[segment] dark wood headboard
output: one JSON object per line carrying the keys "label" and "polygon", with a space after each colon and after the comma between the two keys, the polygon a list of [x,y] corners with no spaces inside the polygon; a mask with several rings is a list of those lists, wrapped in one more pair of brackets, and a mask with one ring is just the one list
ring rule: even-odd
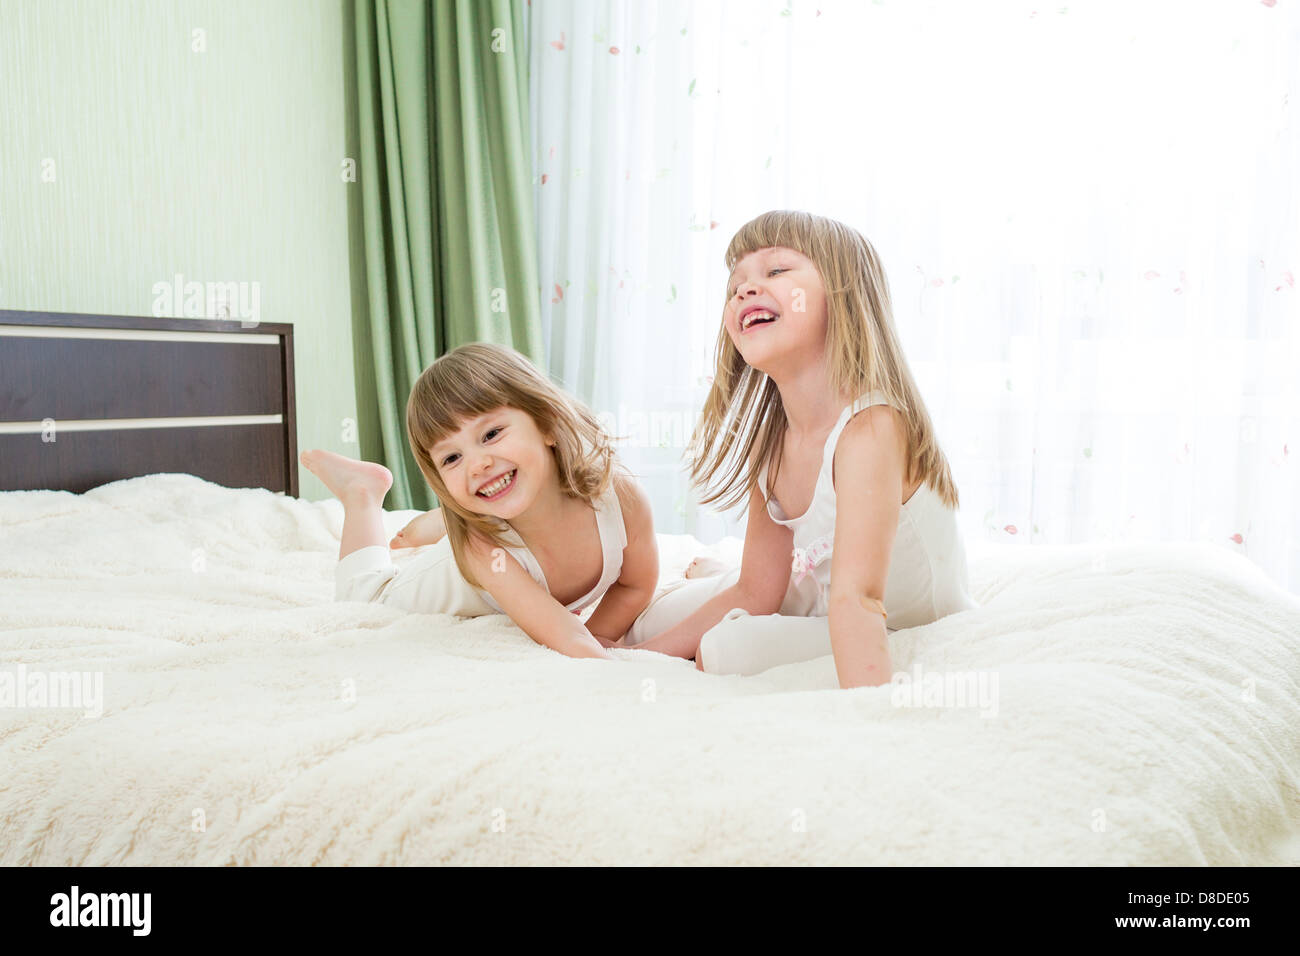
{"label": "dark wood headboard", "polygon": [[292,325],[260,323],[246,328],[239,321],[65,314],[0,310],[0,490],[65,490],[80,493],[107,482],[162,472],[185,472],[228,487],[256,487],[298,495]]}

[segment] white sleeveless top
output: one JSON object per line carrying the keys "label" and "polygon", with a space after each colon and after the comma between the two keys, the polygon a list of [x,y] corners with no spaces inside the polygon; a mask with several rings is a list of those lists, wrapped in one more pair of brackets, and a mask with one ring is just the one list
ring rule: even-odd
{"label": "white sleeveless top", "polygon": [[[621,504],[612,481],[610,487],[596,502],[597,526],[604,564],[602,574],[596,585],[583,597],[564,606],[568,610],[576,613],[599,601],[620,576],[624,549],[628,545]],[[550,594],[550,589],[540,564],[514,529],[510,528],[502,537],[507,543],[504,549],[518,560],[531,577]],[[506,613],[487,591],[475,588],[483,600],[498,613]]]}
{"label": "white sleeveless top", "polygon": [[[924,482],[900,508],[899,522],[890,557],[884,600],[888,631],[928,624],[946,615],[980,606],[970,596],[965,547],[956,525],[956,513]],[[803,516],[788,518],[775,498],[768,501],[768,513],[774,522],[793,529],[792,575],[781,613],[802,616],[827,617],[836,511],[836,499],[832,476],[833,460],[839,437],[853,414],[873,405],[891,403],[879,392],[869,392],[845,408],[827,438],[811,504]],[[767,468],[764,464],[758,479],[760,490],[767,499]],[[841,471],[840,482],[853,479]]]}

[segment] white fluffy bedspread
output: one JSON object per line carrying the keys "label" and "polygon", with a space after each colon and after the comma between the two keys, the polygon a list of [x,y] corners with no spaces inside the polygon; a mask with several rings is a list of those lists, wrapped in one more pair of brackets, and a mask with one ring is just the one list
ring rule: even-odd
{"label": "white fluffy bedspread", "polygon": [[[87,493],[0,493],[0,670],[103,672],[103,715],[66,709],[0,708],[0,864],[177,864],[1219,864],[1296,863],[1300,856],[1300,602],[1243,557],[1212,545],[1014,546],[970,542],[972,588],[983,607],[892,636],[898,672],[980,672],[997,677],[996,715],[970,707],[901,707],[893,687],[837,691],[829,657],[747,678],[699,674],[689,662],[628,649],[614,661],[573,661],[536,645],[502,616],[463,621],[330,600],[342,509],[252,490],[230,490],[185,475],[158,475],[111,484]],[[667,579],[699,549],[689,537],[660,536]]]}

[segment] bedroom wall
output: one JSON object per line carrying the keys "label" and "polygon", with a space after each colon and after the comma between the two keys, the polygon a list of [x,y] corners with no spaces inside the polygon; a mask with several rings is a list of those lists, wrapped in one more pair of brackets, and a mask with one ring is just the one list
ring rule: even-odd
{"label": "bedroom wall", "polygon": [[[262,322],[291,322],[295,325],[298,447],[321,446],[357,455],[356,433],[345,434],[345,419],[356,419],[349,272],[348,185],[341,175],[347,133],[344,94],[344,4],[339,0],[137,0],[133,2],[0,0],[0,304],[2,308],[154,315],[156,282],[245,282],[250,313],[254,288]],[[301,494],[310,499],[329,495],[314,477],[302,469]]]}

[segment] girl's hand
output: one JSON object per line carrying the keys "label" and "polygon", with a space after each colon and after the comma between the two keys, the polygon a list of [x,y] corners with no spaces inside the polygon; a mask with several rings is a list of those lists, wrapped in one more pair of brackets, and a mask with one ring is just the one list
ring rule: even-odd
{"label": "girl's hand", "polygon": [[411,548],[434,544],[446,536],[446,526],[442,511],[438,508],[420,515],[415,518],[397,533],[390,542],[390,549]]}

